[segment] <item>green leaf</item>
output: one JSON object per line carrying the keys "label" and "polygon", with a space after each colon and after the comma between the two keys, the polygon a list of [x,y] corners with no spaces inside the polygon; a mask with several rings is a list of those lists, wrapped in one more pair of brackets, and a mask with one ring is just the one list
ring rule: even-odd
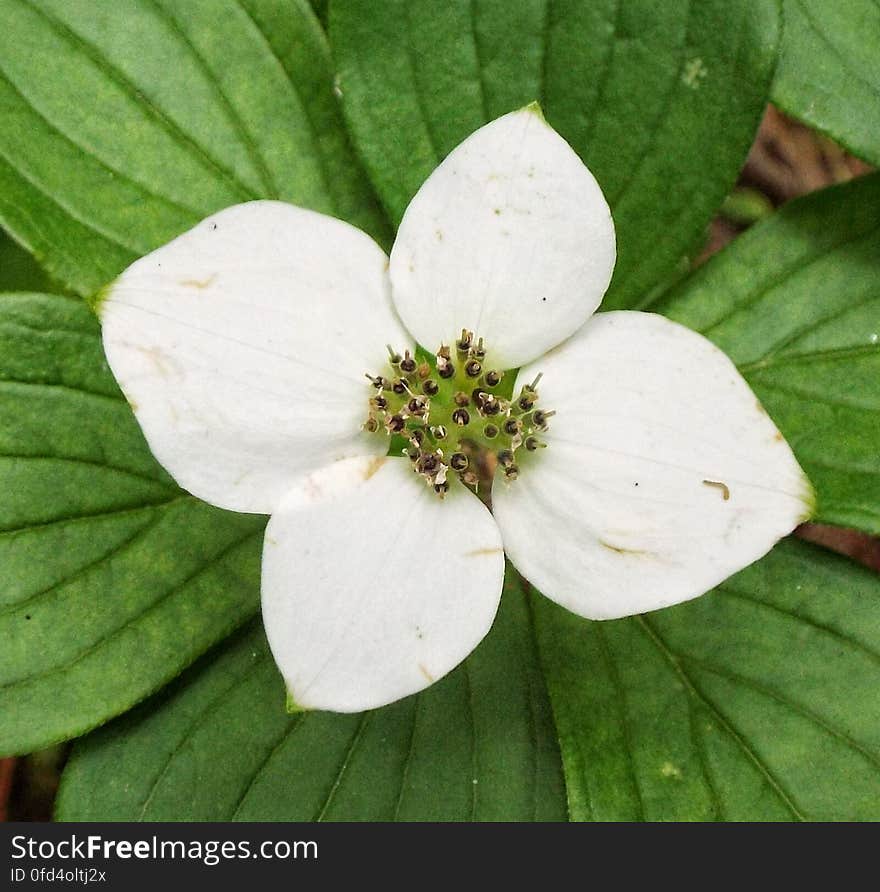
{"label": "green leaf", "polygon": [[332,68],[324,36],[306,0],[125,0],[97,4],[91,0],[0,0],[3,22],[0,39],[0,220],[58,278],[86,296],[111,280],[134,259],[164,243],[219,208],[254,198],[280,198],[346,219],[382,238],[386,230],[352,158],[332,89]]}
{"label": "green leaf", "polygon": [[677,289],[660,307],[661,311],[710,337],[736,361],[744,375],[788,440],[818,492],[818,520],[880,533],[880,270],[880,175],[873,175],[802,198],[744,234]]}
{"label": "green leaf", "polygon": [[782,109],[832,137],[852,152],[876,164],[880,164],[880,8],[874,0],[784,0],[785,29],[780,59],[771,97]]}
{"label": "green leaf", "polygon": [[56,813],[62,820],[565,820],[566,810],[560,763],[543,682],[536,664],[529,610],[520,589],[508,588],[492,633],[462,667],[423,693],[383,709],[358,715],[307,712],[289,716],[285,711],[285,691],[257,626],[201,663],[151,702],[78,743],[64,776]]}
{"label": "green leaf", "polygon": [[262,518],[221,512],[181,492],[153,459],[104,361],[97,323],[80,300],[35,294],[0,294],[0,546],[3,585],[0,591],[0,753],[26,752],[82,733],[127,709],[165,683],[257,611]]}
{"label": "green leaf", "polygon": [[372,181],[395,223],[399,221],[409,200],[440,159],[484,122],[539,98],[548,119],[590,165],[611,204],[618,233],[619,264],[604,308],[647,305],[655,288],[676,273],[730,189],[749,149],[767,99],[776,53],[778,10],[775,2],[732,3],[727,0],[596,2],[530,0],[513,4],[496,0],[433,2],[426,0],[335,0],[330,6],[330,30],[344,110]]}
{"label": "green leaf", "polygon": [[563,754],[571,815],[575,820],[880,820],[880,577],[840,557],[795,540],[786,540],[765,558],[694,602],[640,617],[590,624],[537,596],[535,601],[538,635]]}
{"label": "green leaf", "polygon": [[8,237],[4,232],[0,229],[0,292],[9,291],[44,291],[51,290],[50,283],[46,275],[29,254]]}

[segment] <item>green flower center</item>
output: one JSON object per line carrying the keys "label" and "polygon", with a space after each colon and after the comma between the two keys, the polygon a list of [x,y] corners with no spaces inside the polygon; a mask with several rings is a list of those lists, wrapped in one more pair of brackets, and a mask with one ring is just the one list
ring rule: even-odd
{"label": "green flower center", "polygon": [[388,375],[367,375],[374,392],[369,401],[369,413],[363,428],[370,433],[391,437],[390,454],[406,454],[414,470],[441,498],[456,477],[481,497],[488,498],[495,472],[513,481],[520,473],[519,458],[547,446],[540,437],[554,412],[538,408],[540,375],[513,396],[513,373],[483,367],[486,354],[483,339],[464,329],[454,347],[441,346],[434,356],[401,354],[389,346]]}

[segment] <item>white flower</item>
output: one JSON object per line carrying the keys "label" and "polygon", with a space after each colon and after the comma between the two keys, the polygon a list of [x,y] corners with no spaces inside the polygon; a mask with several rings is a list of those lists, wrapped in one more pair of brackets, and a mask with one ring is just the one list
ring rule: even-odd
{"label": "white flower", "polygon": [[[421,187],[405,214],[389,261],[369,236],[336,219],[278,202],[260,201],[227,208],[133,265],[107,289],[100,307],[107,358],[156,456],[181,486],[208,502],[231,510],[271,514],[263,552],[262,607],[269,642],[294,702],[303,708],[357,711],[380,706],[424,688],[456,667],[488,632],[500,601],[505,555],[543,594],[586,618],[613,618],[659,608],[698,596],[765,553],[811,511],[812,491],[792,452],[727,357],[704,338],[659,316],[632,311],[593,315],[610,280],[616,250],[610,212],[593,175],[533,106],[484,126],[453,151]],[[490,511],[471,491],[500,452]],[[389,433],[401,428],[412,438],[389,456]],[[416,344],[439,352],[438,360],[416,350]],[[511,372],[499,385],[489,370]],[[458,349],[462,330],[476,334]]]}

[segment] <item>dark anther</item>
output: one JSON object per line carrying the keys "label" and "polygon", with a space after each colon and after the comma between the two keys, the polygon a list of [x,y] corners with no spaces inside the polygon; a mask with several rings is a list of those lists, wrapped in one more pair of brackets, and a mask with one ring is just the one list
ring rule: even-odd
{"label": "dark anther", "polygon": [[455,368],[453,364],[447,360],[442,366],[438,361],[438,373],[441,378],[448,379],[454,376],[455,372]]}
{"label": "dark anther", "polygon": [[482,338],[479,338],[477,345],[473,348],[471,352],[473,357],[481,361],[485,356],[485,351]]}
{"label": "dark anther", "polygon": [[527,437],[524,443],[525,447],[528,451],[535,451],[540,448],[544,445],[535,436]]}
{"label": "dark anther", "polygon": [[384,388],[388,383],[386,379],[382,376],[373,376],[368,373],[366,375],[372,386],[380,390]]}
{"label": "dark anther", "polygon": [[401,395],[407,392],[408,390],[404,381],[400,379],[398,379],[393,382],[392,389],[395,394]]}
{"label": "dark anther", "polygon": [[439,464],[439,459],[432,453],[422,455],[418,462],[418,469],[420,473],[429,475],[438,470]]}
{"label": "dark anther", "polygon": [[465,366],[465,371],[468,377],[475,378],[481,374],[482,368],[481,363],[475,359],[471,359]]}
{"label": "dark anther", "polygon": [[403,359],[400,363],[401,370],[406,373],[411,373],[416,370],[417,364],[415,360],[411,355],[409,351],[407,350]]}
{"label": "dark anther", "polygon": [[487,394],[484,400],[481,408],[485,415],[497,415],[501,410],[501,404],[492,394]]}
{"label": "dark anther", "polygon": [[408,402],[407,407],[410,414],[418,416],[424,415],[426,410],[424,397],[414,397]]}
{"label": "dark anther", "polygon": [[531,410],[535,403],[535,401],[533,397],[524,394],[519,398],[518,403],[519,408],[523,411],[526,412]]}
{"label": "dark anther", "polygon": [[425,434],[423,429],[419,428],[413,429],[410,433],[410,442],[417,446],[421,446],[424,441]]}
{"label": "dark anther", "polygon": [[462,329],[461,337],[456,344],[457,351],[465,356],[468,352],[472,343],[473,333],[465,329]]}
{"label": "dark anther", "polygon": [[513,465],[514,459],[514,453],[510,450],[502,450],[498,452],[497,457],[499,462],[503,467],[507,468]]}
{"label": "dark anther", "polygon": [[453,400],[457,407],[466,407],[470,404],[470,400],[467,394],[461,391],[459,391],[454,395]]}
{"label": "dark anther", "polygon": [[431,432],[436,440],[443,440],[447,435],[447,430],[443,425],[438,425],[431,428]]}
{"label": "dark anther", "polygon": [[367,419],[364,425],[364,430],[371,433],[378,431],[379,427],[379,423],[375,417],[371,417]]}
{"label": "dark anther", "polygon": [[483,432],[485,437],[489,439],[493,439],[498,436],[499,432],[499,428],[493,424],[487,424],[484,428]]}
{"label": "dark anther", "polygon": [[453,411],[452,418],[453,422],[461,426],[467,425],[470,420],[470,415],[466,408],[460,408]]}
{"label": "dark anther", "polygon": [[444,481],[442,483],[438,483],[434,484],[434,491],[441,496],[448,492],[449,488],[448,482]]}
{"label": "dark anther", "polygon": [[388,429],[394,433],[399,433],[405,428],[405,419],[400,415],[393,415],[388,422]]}
{"label": "dark anther", "polygon": [[456,471],[463,471],[468,468],[469,462],[467,455],[460,452],[456,452],[451,455],[450,460],[450,467]]}
{"label": "dark anther", "polygon": [[467,485],[473,487],[477,487],[479,482],[479,476],[471,470],[468,470],[461,474],[460,479]]}
{"label": "dark anther", "polygon": [[437,394],[439,390],[438,384],[433,379],[429,379],[423,382],[422,389],[423,393],[429,396],[433,396]]}
{"label": "dark anther", "polygon": [[508,479],[513,480],[518,477],[519,471],[518,466],[511,464],[505,467],[505,475]]}
{"label": "dark anther", "polygon": [[488,387],[494,387],[499,384],[503,377],[503,373],[493,370],[491,370],[485,374],[485,382]]}
{"label": "dark anther", "polygon": [[547,420],[555,414],[555,411],[546,411],[538,409],[533,414],[533,420],[535,425],[541,429],[546,429],[547,425]]}
{"label": "dark anther", "polygon": [[384,396],[378,395],[370,400],[371,405],[378,409],[383,409],[387,408],[387,400]]}
{"label": "dark anther", "polygon": [[516,417],[509,417],[504,424],[504,431],[511,436],[515,436],[520,432],[521,422]]}

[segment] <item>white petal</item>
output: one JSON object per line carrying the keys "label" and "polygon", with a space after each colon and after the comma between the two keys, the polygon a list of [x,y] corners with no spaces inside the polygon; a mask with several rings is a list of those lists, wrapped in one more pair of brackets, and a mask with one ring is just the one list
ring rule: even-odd
{"label": "white petal", "polygon": [[263,555],[262,598],[263,618],[271,648],[294,702],[301,708],[356,712],[381,706],[428,687],[460,663],[489,631],[500,600],[504,565],[500,534],[492,517],[480,501],[458,485],[442,501],[417,478],[404,458],[380,458],[348,460],[311,475],[290,493],[268,524]]}
{"label": "white petal", "polygon": [[730,360],[705,338],[661,317],[647,313],[615,312],[596,315],[577,336],[519,375],[529,381],[541,370],[540,405],[558,410],[545,437],[549,446],[523,459],[520,478],[508,485],[499,481],[493,488],[493,507],[509,557],[523,574],[547,596],[580,615],[595,619],[615,618],[663,607],[698,596],[765,554],[813,510],[813,491],[790,449]]}
{"label": "white petal", "polygon": [[431,350],[456,338],[465,327],[486,338],[491,363],[508,370],[533,360],[575,332],[598,306],[611,278],[615,257],[615,236],[609,208],[594,177],[568,144],[546,123],[535,105],[491,121],[460,144],[429,177],[407,207],[391,255],[392,297],[403,322],[421,344]]}
{"label": "white petal", "polygon": [[230,207],[132,265],[108,290],[99,308],[108,362],[136,414],[154,454],[182,487],[214,505],[241,511],[271,513],[297,476],[346,456],[385,453],[387,440],[361,432],[371,391],[364,373],[382,374],[387,342],[402,350],[411,343],[390,305],[385,254],[367,235],[339,220],[279,202],[259,201]]}

